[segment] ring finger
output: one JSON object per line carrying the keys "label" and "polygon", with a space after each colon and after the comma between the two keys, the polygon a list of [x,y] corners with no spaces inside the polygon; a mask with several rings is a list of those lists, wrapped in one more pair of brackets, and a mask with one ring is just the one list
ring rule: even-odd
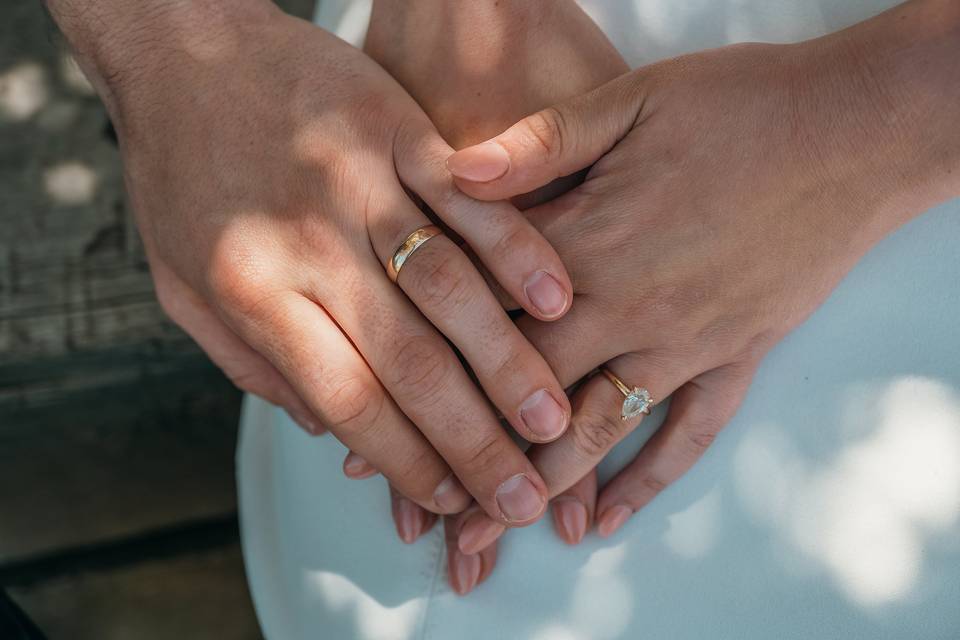
{"label": "ring finger", "polygon": [[532,347],[509,317],[465,253],[443,234],[435,235],[413,249],[407,240],[428,223],[427,217],[399,197],[388,210],[394,213],[373,222],[377,231],[372,237],[375,251],[390,273],[398,256],[404,260],[396,277],[397,284],[432,324],[454,344],[467,360],[487,395],[519,434],[530,442],[548,442],[559,437],[568,425],[570,414],[569,402],[560,384],[541,355]]}
{"label": "ring finger", "polygon": [[622,526],[631,515],[654,499],[662,490],[682,476],[705,452],[721,429],[733,416],[746,392],[752,377],[753,367],[740,364],[731,364],[704,373],[685,384],[675,393],[665,422],[643,447],[634,460],[617,474],[603,489],[599,497],[597,508],[599,533],[605,537],[611,535]]}
{"label": "ring finger", "polygon": [[560,439],[546,446],[533,447],[528,453],[547,484],[551,497],[566,490],[583,477],[601,461],[612,448],[639,425],[645,414],[636,412],[667,397],[686,380],[680,369],[672,369],[660,359],[632,353],[619,356],[608,362],[604,368],[624,385],[626,393],[603,374],[595,375],[578,390],[573,400],[574,412],[570,427]]}
{"label": "ring finger", "polygon": [[[320,298],[329,300],[330,312],[352,340],[398,406],[422,432],[488,514],[503,524],[517,526],[528,524],[541,516],[546,506],[546,488],[534,467],[501,426],[487,400],[476,387],[450,347],[403,293],[387,279],[382,267],[371,261],[362,267],[363,276],[350,281],[321,283]],[[370,460],[378,469],[383,467]]]}

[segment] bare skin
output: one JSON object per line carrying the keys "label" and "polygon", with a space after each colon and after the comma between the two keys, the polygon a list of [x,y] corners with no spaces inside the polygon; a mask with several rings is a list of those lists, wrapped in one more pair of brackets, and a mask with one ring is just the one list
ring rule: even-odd
{"label": "bare skin", "polygon": [[[387,278],[385,264],[407,235],[430,222],[404,190],[415,193],[463,238],[517,300],[546,321],[565,314],[572,296],[569,280],[556,252],[509,203],[482,204],[459,193],[443,165],[451,150],[412,98],[382,69],[361,52],[311,24],[289,17],[264,0],[232,2],[167,1],[157,2],[53,0],[48,5],[106,103],[119,134],[128,190],[163,306],[240,387],[283,406],[310,432],[326,429],[383,471],[396,488],[425,509],[440,513],[460,512],[473,496],[494,520],[520,526],[537,520],[546,509],[546,488],[538,473],[500,425],[491,402],[527,440],[545,442],[557,438],[569,423],[569,401],[546,363],[517,330],[465,253],[446,237],[433,238],[404,266],[396,285]],[[463,354],[484,392],[471,380],[444,336]]]}
{"label": "bare skin", "polygon": [[[453,4],[440,0],[409,3],[396,0],[376,1],[364,49],[414,97],[450,145],[459,148],[482,141],[521,118],[551,104],[584,93],[628,71],[626,63],[592,21],[573,1],[481,1]],[[444,522],[448,546],[448,573],[453,589],[464,595],[490,575],[496,559],[496,545],[488,543],[503,531],[502,525],[477,517],[483,513],[475,504],[465,512]],[[436,517],[392,490],[393,514],[399,537],[410,544],[433,526]],[[572,188],[582,180],[582,174],[562,179],[513,200],[522,209],[544,202]],[[377,471],[352,452],[343,465],[349,477],[368,477]],[[569,518],[554,511],[554,520],[562,537],[579,540],[590,524],[586,518],[568,532],[563,525]],[[471,28],[479,23],[487,26],[482,31]]]}
{"label": "bare skin", "polygon": [[631,72],[592,92],[524,119],[491,141],[455,153],[447,163],[464,192],[487,201],[508,198],[591,165],[585,183],[559,198],[525,212],[571,266],[576,301],[572,313],[551,327],[527,317],[518,322],[566,386],[603,364],[628,384],[646,386],[657,400],[672,396],[667,419],[632,462],[596,494],[593,468],[640,420],[620,420],[621,393],[603,376],[593,377],[575,393],[572,427],[556,442],[529,451],[554,496],[595,508],[600,535],[609,535],[696,462],[737,409],[764,354],[824,301],[850,268],[884,236],[933,205],[960,195],[960,38],[960,5],[949,0],[914,0],[843,32],[796,45],[736,45],[670,60]]}

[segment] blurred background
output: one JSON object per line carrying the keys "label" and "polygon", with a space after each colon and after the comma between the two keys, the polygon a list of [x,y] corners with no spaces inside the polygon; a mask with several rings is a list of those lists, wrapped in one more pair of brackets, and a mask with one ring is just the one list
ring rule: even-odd
{"label": "blurred background", "polygon": [[[189,338],[164,317],[154,298],[147,265],[124,198],[120,160],[105,111],[69,55],[39,0],[0,4],[0,588],[51,640],[253,639],[260,637],[247,589],[239,546],[233,464],[240,396]],[[279,0],[286,11],[306,18],[311,14],[314,0]],[[10,605],[0,596],[0,618]]]}

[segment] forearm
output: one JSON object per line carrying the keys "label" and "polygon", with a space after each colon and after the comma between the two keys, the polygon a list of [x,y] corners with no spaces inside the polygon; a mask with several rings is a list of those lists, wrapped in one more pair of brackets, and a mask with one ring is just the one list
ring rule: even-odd
{"label": "forearm", "polygon": [[455,55],[459,72],[482,82],[485,76],[501,70],[504,65],[502,61],[513,55],[530,40],[543,33],[564,31],[566,17],[573,11],[580,12],[573,0],[472,0],[461,2],[446,0],[374,0],[367,42],[386,43],[393,50],[404,49],[419,56],[426,56],[422,63],[426,63],[434,52],[443,51],[445,55]]}
{"label": "forearm", "polygon": [[960,195],[960,3],[953,0],[913,0],[849,29],[823,39],[826,50],[841,51],[842,57],[851,68],[851,76],[840,80],[847,83],[846,91],[859,93],[864,98],[852,104],[861,111],[848,144],[857,151],[871,173],[882,182],[877,187],[888,205],[880,208],[893,225],[898,225],[934,205]]}
{"label": "forearm", "polygon": [[154,0],[150,2],[139,0],[44,0],[48,10],[76,55],[78,62],[113,113],[117,89],[124,84],[149,75],[156,66],[164,64],[164,59],[177,51],[200,57],[230,25],[245,19],[257,20],[276,9],[268,0]]}
{"label": "forearm", "polygon": [[394,21],[397,26],[401,24],[400,20],[422,23],[430,22],[447,29],[459,27],[457,35],[468,40],[475,38],[485,39],[509,31],[521,31],[528,26],[522,21],[528,18],[543,19],[548,13],[563,10],[565,4],[574,4],[573,0],[471,0],[467,2],[451,2],[447,0],[374,0],[373,7],[374,23],[382,18]]}

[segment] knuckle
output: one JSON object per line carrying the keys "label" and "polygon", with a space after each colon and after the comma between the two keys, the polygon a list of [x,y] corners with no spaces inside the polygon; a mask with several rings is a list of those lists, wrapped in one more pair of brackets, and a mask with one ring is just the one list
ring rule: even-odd
{"label": "knuckle", "polygon": [[690,453],[696,456],[700,455],[715,441],[717,434],[713,429],[691,429],[683,431]]}
{"label": "knuckle", "polygon": [[445,346],[432,336],[419,335],[408,338],[402,342],[396,352],[390,369],[393,373],[391,380],[393,387],[412,404],[428,406],[442,397],[452,375],[451,356]]}
{"label": "knuckle", "polygon": [[509,264],[515,261],[517,257],[529,254],[532,248],[538,246],[538,239],[534,230],[517,218],[509,222],[505,231],[497,240],[491,250],[491,258],[495,264]]}
{"label": "knuckle", "polygon": [[495,469],[508,455],[506,448],[507,443],[504,439],[491,435],[475,445],[468,451],[464,455],[459,465],[461,477],[474,477],[488,473],[491,469]]}
{"label": "knuckle", "polygon": [[650,497],[654,496],[662,492],[666,488],[667,483],[653,475],[645,474],[640,479],[640,484],[642,488],[648,495]]}
{"label": "knuckle", "polygon": [[443,471],[434,472],[434,470],[443,467],[434,450],[427,447],[413,452],[396,452],[394,462],[389,471],[389,480],[408,497],[421,502],[428,503],[432,500],[433,493],[439,481],[435,479],[436,475],[445,475]]}
{"label": "knuckle", "polygon": [[233,310],[244,315],[253,315],[262,308],[269,296],[264,295],[268,288],[268,280],[263,262],[256,256],[249,252],[235,253],[225,250],[213,254],[211,258],[207,274],[207,286],[213,297],[222,307]]}
{"label": "knuckle", "polygon": [[520,377],[522,373],[528,370],[527,354],[524,349],[510,348],[506,350],[505,355],[496,364],[490,377],[494,380],[499,381],[507,381],[516,380]]}
{"label": "knuckle", "polygon": [[591,412],[587,414],[581,414],[580,419],[573,422],[571,428],[577,448],[588,458],[594,458],[601,457],[627,433],[627,423],[618,418],[599,412]]}
{"label": "knuckle", "polygon": [[528,129],[534,141],[549,158],[555,158],[563,155],[564,145],[566,134],[565,118],[560,110],[554,107],[549,107],[530,116],[527,120]]}
{"label": "knuckle", "polygon": [[[455,226],[460,213],[464,211],[467,204],[472,204],[453,182],[451,178],[438,179],[434,177],[429,193],[424,193],[424,198],[429,200],[429,206],[434,211],[451,226]],[[422,153],[419,161],[422,166],[426,165],[429,169],[427,172],[429,176],[445,176],[445,165],[434,168],[429,168],[433,161],[428,157],[423,157]]]}
{"label": "knuckle", "polygon": [[700,423],[688,426],[688,428],[680,429],[681,445],[688,460],[697,460],[712,445],[716,438],[720,429],[720,425],[712,423],[714,421],[701,421]]}
{"label": "knuckle", "polygon": [[408,282],[410,289],[410,297],[421,307],[443,312],[445,316],[455,313],[468,304],[472,297],[470,293],[470,283],[464,264],[450,256],[448,251],[427,251],[408,267],[411,272]]}
{"label": "knuckle", "polygon": [[348,374],[340,376],[333,376],[328,382],[322,399],[323,417],[327,426],[333,430],[348,431],[355,435],[361,435],[367,430],[377,425],[379,417],[383,409],[385,400],[384,395],[374,383],[354,374]]}

